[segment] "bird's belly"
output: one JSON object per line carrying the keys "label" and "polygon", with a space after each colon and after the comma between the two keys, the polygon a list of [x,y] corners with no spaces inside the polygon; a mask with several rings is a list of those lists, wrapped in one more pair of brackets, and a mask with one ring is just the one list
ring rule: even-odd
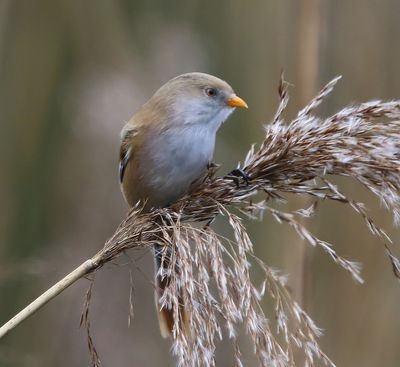
{"label": "bird's belly", "polygon": [[146,185],[147,199],[152,206],[165,206],[175,201],[186,193],[194,182],[206,171],[208,162],[211,160],[214,148],[214,137],[204,134],[181,134],[181,136],[164,136],[156,142],[158,147],[156,151],[153,149],[146,160],[147,164],[141,165],[142,177],[146,177],[145,184]]}

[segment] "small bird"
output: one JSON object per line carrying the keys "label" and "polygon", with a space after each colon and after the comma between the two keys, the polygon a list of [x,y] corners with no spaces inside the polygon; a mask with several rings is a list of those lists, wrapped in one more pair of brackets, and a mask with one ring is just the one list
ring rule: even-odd
{"label": "small bird", "polygon": [[[133,116],[122,129],[119,166],[119,176],[122,192],[128,204],[133,207],[140,199],[146,211],[156,208],[168,206],[197,186],[206,172],[213,155],[217,130],[236,108],[247,108],[246,102],[235,94],[231,86],[224,81],[214,76],[198,72],[178,75],[158,89],[155,93]],[[166,256],[162,257],[160,248],[154,246],[156,283],[155,297],[161,333],[163,337],[171,336],[174,324],[173,309],[162,308],[159,300],[169,283],[168,277],[158,270],[168,266]],[[179,311],[181,327],[184,332],[189,330],[187,315],[182,304]]]}

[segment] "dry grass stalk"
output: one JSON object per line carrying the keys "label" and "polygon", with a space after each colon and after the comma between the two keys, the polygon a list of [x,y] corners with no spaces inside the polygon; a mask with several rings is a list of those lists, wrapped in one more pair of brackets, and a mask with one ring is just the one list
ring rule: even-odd
{"label": "dry grass stalk", "polygon": [[85,296],[84,308],[81,317],[80,322],[80,326],[85,328],[87,336],[88,347],[91,357],[92,367],[98,367],[101,365],[99,356],[96,349],[91,335],[91,331],[89,315],[89,307],[91,299],[93,284],[93,279],[91,282]]}
{"label": "dry grass stalk", "polygon": [[[330,244],[310,233],[298,219],[312,216],[318,201],[329,199],[346,204],[362,217],[371,233],[381,237],[396,276],[400,278],[400,262],[389,248],[390,239],[368,216],[363,204],[346,197],[329,179],[330,175],[346,176],[355,179],[380,199],[384,206],[393,213],[396,224],[400,222],[400,101],[385,102],[374,101],[348,107],[328,118],[322,120],[312,114],[332,90],[339,77],[326,85],[316,97],[289,123],[283,122],[283,114],[289,101],[287,85],[282,79],[279,89],[280,103],[272,122],[265,127],[265,138],[258,148],[252,146],[241,168],[250,180],[215,177],[212,171],[199,188],[170,207],[143,214],[139,204],[131,210],[128,216],[98,254],[81,266],[82,271],[77,275],[72,272],[69,276],[73,280],[97,269],[132,248],[149,247],[159,244],[165,249],[164,257],[169,256],[169,269],[165,270],[172,279],[161,301],[163,307],[172,307],[176,313],[172,352],[177,356],[179,366],[215,366],[216,342],[226,336],[232,341],[236,366],[242,366],[241,354],[237,337],[237,327],[242,323],[252,343],[261,366],[295,366],[294,351],[297,347],[303,351],[307,366],[314,366],[318,359],[330,366],[334,365],[318,346],[317,338],[321,333],[312,320],[292,298],[285,285],[286,278],[268,266],[253,254],[253,245],[238,213],[255,219],[267,212],[279,222],[288,224],[311,245],[320,247],[340,266],[350,273],[356,281],[362,282],[359,265],[338,255]],[[283,201],[285,193],[307,195],[316,200],[311,207],[291,212],[279,211],[268,204],[273,200]],[[190,316],[191,335],[187,337],[179,329],[178,303],[181,292]],[[223,238],[211,228],[210,224],[217,215],[228,219],[233,235],[232,239]],[[275,305],[275,314],[268,318],[264,313],[260,302],[264,295],[271,297]],[[257,288],[250,274],[251,263],[264,273],[264,282]],[[266,197],[261,202],[253,203],[252,198],[261,192]],[[89,337],[94,363],[99,363],[97,354]],[[193,227],[191,222],[208,223],[201,229]],[[277,319],[277,330],[272,330],[270,319]],[[87,304],[84,321],[88,326]]]}

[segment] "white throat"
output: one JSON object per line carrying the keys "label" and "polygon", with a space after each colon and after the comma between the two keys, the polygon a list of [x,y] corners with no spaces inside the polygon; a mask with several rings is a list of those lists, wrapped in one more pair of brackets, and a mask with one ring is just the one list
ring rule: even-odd
{"label": "white throat", "polygon": [[224,107],[217,107],[213,104],[206,105],[202,104],[200,107],[198,103],[189,101],[183,105],[179,105],[174,108],[174,114],[179,120],[177,123],[185,126],[190,125],[199,125],[203,126],[211,131],[215,134],[221,125],[230,115],[234,110],[234,108],[228,106]]}

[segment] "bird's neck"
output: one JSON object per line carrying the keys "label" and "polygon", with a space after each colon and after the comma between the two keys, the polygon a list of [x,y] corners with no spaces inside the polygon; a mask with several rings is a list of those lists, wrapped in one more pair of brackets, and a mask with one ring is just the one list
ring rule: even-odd
{"label": "bird's neck", "polygon": [[234,109],[228,106],[217,109],[213,105],[207,106],[202,104],[202,108],[199,108],[198,104],[187,102],[181,106],[174,106],[172,113],[173,117],[175,120],[170,126],[177,124],[181,128],[187,128],[189,127],[194,130],[202,131],[206,134],[210,133],[215,134],[223,122],[227,119]]}

